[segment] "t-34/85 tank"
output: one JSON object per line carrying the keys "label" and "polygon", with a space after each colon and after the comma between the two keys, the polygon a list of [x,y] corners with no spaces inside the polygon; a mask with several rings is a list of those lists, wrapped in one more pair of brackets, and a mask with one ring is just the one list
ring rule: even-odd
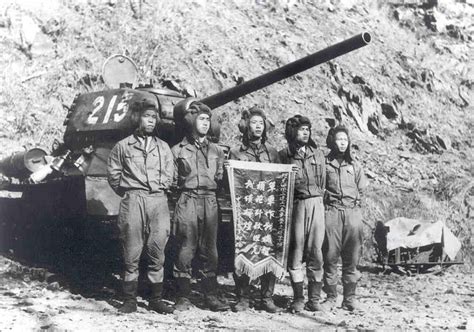
{"label": "t-34/85 tank", "polygon": [[[130,59],[119,55],[109,58],[103,70],[104,81],[113,89],[78,95],[69,109],[65,122],[64,143],[57,145],[50,156],[40,149],[35,149],[8,157],[0,161],[0,173],[9,179],[4,188],[0,201],[1,249],[11,249],[18,254],[27,256],[39,262],[54,263],[62,267],[71,265],[104,267],[114,264],[113,259],[119,257],[118,252],[113,252],[114,224],[118,211],[120,198],[112,191],[107,182],[106,164],[110,150],[120,140],[133,132],[130,107],[134,102],[149,99],[158,104],[160,113],[159,136],[172,146],[181,139],[184,118],[191,103],[198,100],[214,109],[236,99],[368,44],[372,38],[367,32],[353,37],[236,86],[202,99],[187,98],[174,91],[146,86],[133,87],[136,79],[136,68]],[[221,203],[222,230],[231,229],[226,223],[230,220],[231,207],[220,199]],[[213,116],[211,126],[212,140],[219,141],[219,117]],[[221,246],[221,257],[226,258],[230,247]],[[175,201],[171,200],[171,212]]]}

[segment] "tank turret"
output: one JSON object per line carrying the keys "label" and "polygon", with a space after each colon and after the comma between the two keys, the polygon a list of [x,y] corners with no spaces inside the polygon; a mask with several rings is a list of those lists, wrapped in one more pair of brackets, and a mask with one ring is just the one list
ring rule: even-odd
{"label": "tank turret", "polygon": [[[92,93],[78,95],[70,108],[65,122],[66,126],[64,137],[65,148],[79,154],[81,149],[92,146],[97,151],[101,150],[101,158],[102,162],[108,152],[117,141],[131,134],[134,128],[130,118],[131,112],[129,106],[134,102],[146,99],[158,104],[160,112],[160,121],[158,130],[159,136],[171,145],[175,144],[183,137],[184,119],[187,110],[193,101],[199,101],[214,109],[256,91],[344,54],[353,51],[370,43],[371,37],[369,33],[365,32],[293,62],[238,85],[204,98],[187,98],[177,92],[166,89],[157,89],[150,86],[140,86],[134,89],[130,88],[135,84],[137,74],[132,68],[136,68],[132,61],[125,56],[115,55],[108,59],[103,70],[104,80],[109,86],[118,88]],[[104,162],[99,163],[92,158],[92,167],[88,169],[87,175],[105,175]],[[215,116],[211,128],[210,135],[216,142],[219,138],[219,125]]]}

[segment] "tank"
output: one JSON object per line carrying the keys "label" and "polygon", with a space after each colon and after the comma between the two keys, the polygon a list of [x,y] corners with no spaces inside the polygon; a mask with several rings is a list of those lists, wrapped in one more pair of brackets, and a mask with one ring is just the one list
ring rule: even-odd
{"label": "tank", "polygon": [[[0,171],[3,175],[3,189],[0,195],[1,250],[10,250],[18,255],[27,257],[37,262],[61,267],[63,274],[67,270],[79,280],[92,270],[112,270],[119,259],[116,230],[114,226],[119,206],[120,199],[108,185],[106,169],[108,155],[115,144],[133,132],[130,105],[137,100],[148,99],[157,103],[159,107],[160,121],[158,125],[159,136],[171,146],[180,141],[183,136],[183,121],[187,109],[193,101],[200,101],[214,110],[227,103],[342,55],[353,51],[370,43],[371,35],[365,32],[238,85],[204,98],[187,98],[176,91],[145,85],[136,85],[137,71],[133,61],[125,56],[116,55],[109,58],[103,68],[103,79],[110,89],[77,95],[66,113],[64,139],[48,156],[43,150],[37,149],[8,157],[0,162]],[[218,196],[220,208],[220,239],[232,238],[231,209],[229,202],[222,193]],[[220,241],[219,247],[222,270],[231,269],[233,250],[228,241]],[[214,115],[210,135],[216,143],[219,139],[219,125]],[[170,198],[170,212],[174,209],[175,198]]]}

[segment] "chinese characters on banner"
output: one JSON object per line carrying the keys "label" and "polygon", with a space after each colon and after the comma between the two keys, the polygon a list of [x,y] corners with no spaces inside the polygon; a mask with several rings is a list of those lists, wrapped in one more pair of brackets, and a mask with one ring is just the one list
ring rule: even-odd
{"label": "chinese characters on banner", "polygon": [[228,173],[233,211],[235,240],[235,268],[237,272],[246,273],[252,280],[268,272],[272,272],[278,277],[282,279],[286,271],[292,208],[294,182],[294,175],[291,165],[236,161],[230,159]]}

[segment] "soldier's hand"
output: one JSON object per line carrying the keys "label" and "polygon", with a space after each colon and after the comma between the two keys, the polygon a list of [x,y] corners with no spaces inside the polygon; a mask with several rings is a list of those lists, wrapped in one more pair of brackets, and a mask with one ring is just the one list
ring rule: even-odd
{"label": "soldier's hand", "polygon": [[228,160],[224,160],[224,161],[223,165],[225,169],[229,168],[230,166],[230,164]]}
{"label": "soldier's hand", "polygon": [[292,171],[294,172],[298,172],[300,168],[298,167],[300,166],[295,165],[294,163],[292,166]]}

